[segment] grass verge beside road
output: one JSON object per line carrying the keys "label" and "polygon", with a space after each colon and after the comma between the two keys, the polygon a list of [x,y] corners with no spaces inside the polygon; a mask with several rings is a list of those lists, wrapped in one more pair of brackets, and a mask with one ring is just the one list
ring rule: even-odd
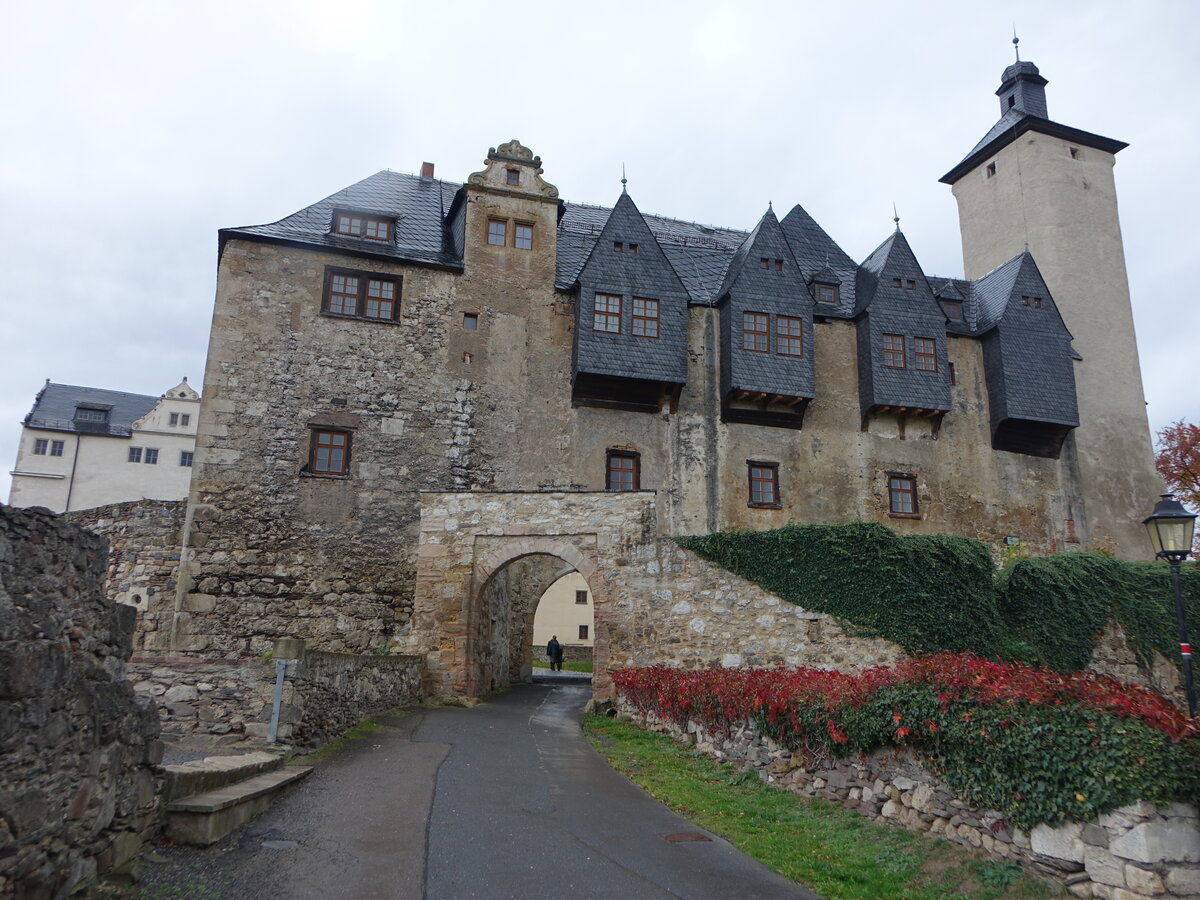
{"label": "grass verge beside road", "polygon": [[[566,671],[592,673],[594,664],[590,661],[565,661],[562,668]],[[548,669],[550,664],[546,661],[534,660],[532,665],[537,668]]]}
{"label": "grass verge beside road", "polygon": [[1031,900],[1055,895],[1047,885],[1021,874],[1014,864],[985,861],[948,842],[873,823],[853,812],[828,802],[799,799],[787,791],[764,784],[757,776],[691,753],[671,739],[610,718],[587,716],[582,722],[586,735],[611,765],[656,799],[708,830],[718,834],[768,867],[832,900]]}

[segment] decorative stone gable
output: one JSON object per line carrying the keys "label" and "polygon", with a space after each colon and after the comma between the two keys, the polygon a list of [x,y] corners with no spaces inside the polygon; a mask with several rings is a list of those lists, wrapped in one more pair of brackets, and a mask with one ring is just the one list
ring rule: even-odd
{"label": "decorative stone gable", "polygon": [[[514,139],[497,147],[489,148],[484,170],[469,175],[468,183],[473,186],[483,187],[504,192],[524,195],[535,194],[556,201],[560,194],[557,188],[540,177],[543,173],[540,156],[535,156],[530,149]],[[513,180],[512,172],[516,172],[516,184]]]}

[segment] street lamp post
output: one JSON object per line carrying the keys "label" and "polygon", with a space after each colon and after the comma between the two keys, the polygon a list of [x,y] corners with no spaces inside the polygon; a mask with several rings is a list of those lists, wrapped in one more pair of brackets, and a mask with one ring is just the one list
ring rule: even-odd
{"label": "street lamp post", "polygon": [[1163,494],[1151,515],[1144,520],[1156,557],[1164,559],[1170,564],[1173,590],[1180,637],[1180,649],[1183,665],[1189,716],[1196,717],[1196,703],[1191,660],[1180,578],[1180,564],[1191,551],[1196,514],[1189,513],[1171,493]]}

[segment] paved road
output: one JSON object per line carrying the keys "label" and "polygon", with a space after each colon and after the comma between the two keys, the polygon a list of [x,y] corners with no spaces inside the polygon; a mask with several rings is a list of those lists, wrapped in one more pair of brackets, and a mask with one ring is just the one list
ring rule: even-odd
{"label": "paved road", "polygon": [[207,898],[429,898],[433,900],[512,898],[792,898],[821,900],[749,859],[715,836],[708,842],[668,843],[663,835],[700,831],[614,773],[579,733],[578,714],[591,693],[588,685],[536,685],[519,687],[474,709],[432,709],[381,721],[385,728],[359,741],[350,742],[242,833],[204,850],[169,848],[144,885],[145,897],[193,896]]}

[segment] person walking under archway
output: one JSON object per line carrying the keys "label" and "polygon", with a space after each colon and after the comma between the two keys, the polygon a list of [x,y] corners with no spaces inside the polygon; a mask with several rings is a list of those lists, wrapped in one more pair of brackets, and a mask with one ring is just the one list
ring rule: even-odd
{"label": "person walking under archway", "polygon": [[546,650],[547,658],[550,663],[550,667],[551,671],[562,671],[564,654],[564,650],[557,638],[557,635],[553,635],[547,645]]}

